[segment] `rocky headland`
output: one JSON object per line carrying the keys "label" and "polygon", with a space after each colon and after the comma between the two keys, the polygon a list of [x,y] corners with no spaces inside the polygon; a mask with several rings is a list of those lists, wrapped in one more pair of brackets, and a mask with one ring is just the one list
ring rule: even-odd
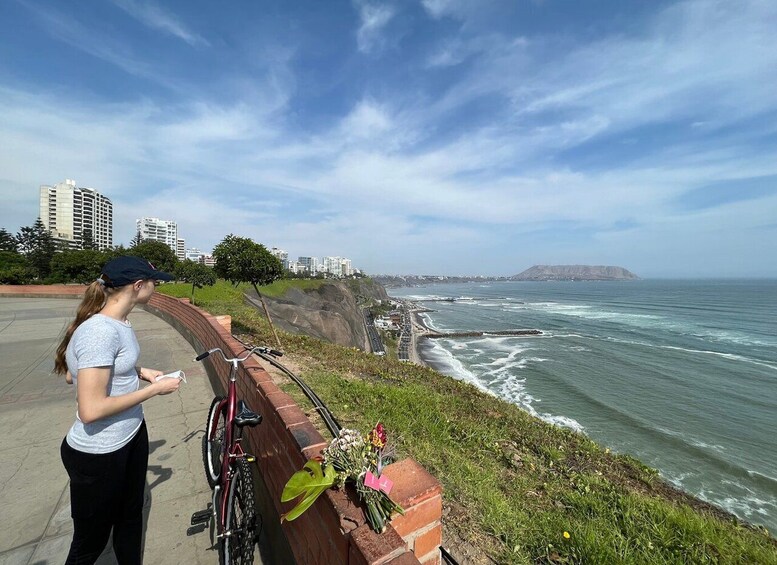
{"label": "rocky headland", "polygon": [[622,267],[616,266],[565,265],[536,265],[508,279],[515,281],[616,281],[639,280],[638,276]]}

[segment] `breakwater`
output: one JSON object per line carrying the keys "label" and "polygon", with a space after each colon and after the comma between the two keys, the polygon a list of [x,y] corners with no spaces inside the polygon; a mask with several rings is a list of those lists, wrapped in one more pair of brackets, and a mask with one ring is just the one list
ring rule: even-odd
{"label": "breakwater", "polygon": [[420,336],[433,339],[442,338],[454,338],[473,337],[496,336],[508,337],[525,336],[532,336],[543,335],[542,331],[535,329],[529,329],[525,330],[486,331],[454,332],[450,332],[442,333],[429,330]]}

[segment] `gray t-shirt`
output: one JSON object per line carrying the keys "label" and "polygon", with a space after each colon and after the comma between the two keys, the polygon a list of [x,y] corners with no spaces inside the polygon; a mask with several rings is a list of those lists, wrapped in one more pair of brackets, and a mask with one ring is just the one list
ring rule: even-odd
{"label": "gray t-shirt", "polygon": [[[139,381],[136,369],[139,352],[139,346],[130,322],[122,322],[101,314],[95,314],[80,325],[74,332],[66,352],[66,363],[76,386],[79,369],[111,366],[111,374],[107,389],[108,396],[119,396],[136,391],[139,387]],[[76,421],[70,429],[66,438],[69,445],[76,450],[89,453],[107,453],[115,451],[127,444],[134,436],[142,424],[143,416],[143,405],[139,404],[121,412],[85,425],[76,414]]]}

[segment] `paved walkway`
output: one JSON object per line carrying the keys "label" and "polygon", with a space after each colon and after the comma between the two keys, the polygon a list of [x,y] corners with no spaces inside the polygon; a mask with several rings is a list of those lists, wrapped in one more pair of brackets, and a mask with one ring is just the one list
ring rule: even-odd
{"label": "paved walkway", "polygon": [[[0,539],[0,565],[59,564],[64,562],[72,536],[68,479],[59,455],[61,441],[72,423],[76,408],[74,388],[52,374],[54,352],[64,329],[74,316],[78,299],[0,298],[0,430],[0,514],[4,517]],[[136,310],[130,317],[141,347],[141,365],[167,371],[181,369],[186,373],[188,384],[182,384],[180,392],[150,399],[144,405],[151,450],[147,480],[145,512],[144,561],[147,565],[166,564],[212,564],[218,562],[217,553],[210,549],[209,530],[187,535],[191,512],[205,508],[211,497],[202,467],[201,440],[208,408],[213,394],[201,363],[194,363],[195,350],[173,328],[151,314]],[[111,550],[107,549],[98,564],[116,563]]]}

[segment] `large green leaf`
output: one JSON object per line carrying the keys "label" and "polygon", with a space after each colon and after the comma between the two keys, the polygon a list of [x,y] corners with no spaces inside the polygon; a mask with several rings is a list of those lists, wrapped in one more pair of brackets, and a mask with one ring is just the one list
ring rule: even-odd
{"label": "large green leaf", "polygon": [[319,461],[314,459],[308,461],[301,470],[295,473],[289,480],[285,486],[281,496],[281,501],[286,502],[302,496],[302,498],[295,507],[281,516],[281,521],[288,520],[294,520],[307,510],[323,492],[335,484],[336,472],[332,466],[322,467]]}

